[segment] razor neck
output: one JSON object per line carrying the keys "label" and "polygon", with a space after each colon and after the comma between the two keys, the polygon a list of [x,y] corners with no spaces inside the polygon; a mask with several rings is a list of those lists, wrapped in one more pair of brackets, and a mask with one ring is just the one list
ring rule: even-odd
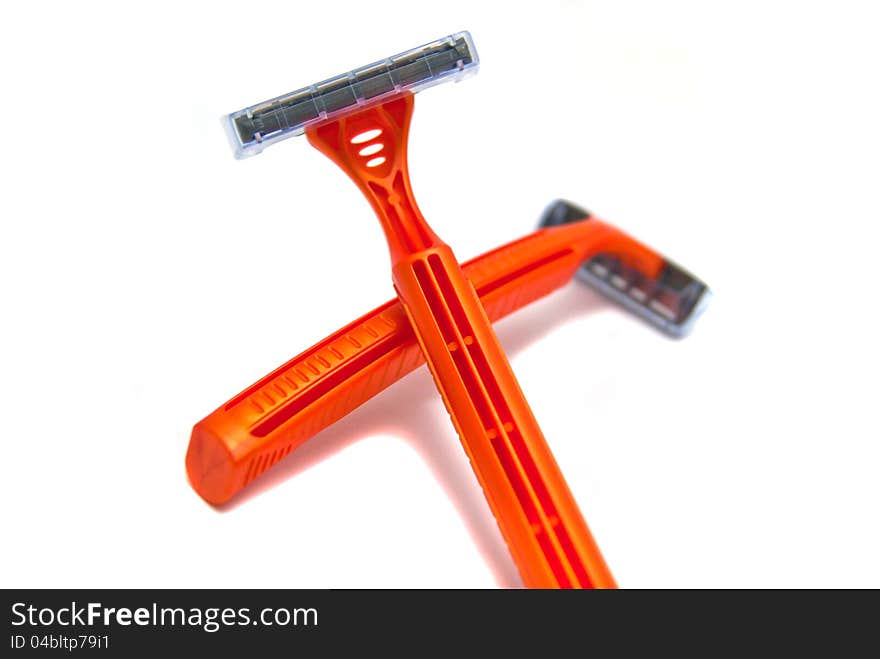
{"label": "razor neck", "polygon": [[407,165],[407,142],[414,101],[413,93],[404,92],[380,104],[368,106],[308,129],[306,133],[310,143],[334,162],[356,183],[373,208],[383,227],[393,264],[415,254],[444,244],[427,224],[417,206],[412,192]]}

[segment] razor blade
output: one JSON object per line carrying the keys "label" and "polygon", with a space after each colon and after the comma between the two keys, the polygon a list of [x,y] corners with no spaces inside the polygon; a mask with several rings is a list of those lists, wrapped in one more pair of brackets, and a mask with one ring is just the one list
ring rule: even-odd
{"label": "razor blade", "polygon": [[457,81],[475,73],[480,63],[470,33],[463,31],[421,46],[230,114],[226,117],[225,124],[237,158],[242,158],[258,154],[267,146],[290,137],[302,135],[309,126],[325,121],[353,108],[379,102],[403,91],[416,92],[446,81]]}
{"label": "razor blade", "polygon": [[[619,304],[670,336],[680,338],[686,335],[691,329],[695,320],[705,309],[711,296],[711,291],[705,283],[671,260],[665,259],[659,273],[654,278],[648,277],[623,261],[619,254],[601,253],[593,256],[582,265],[576,276],[606,297]],[[578,221],[590,216],[589,212],[565,200],[556,200],[546,208],[539,224],[543,227],[558,226]]]}

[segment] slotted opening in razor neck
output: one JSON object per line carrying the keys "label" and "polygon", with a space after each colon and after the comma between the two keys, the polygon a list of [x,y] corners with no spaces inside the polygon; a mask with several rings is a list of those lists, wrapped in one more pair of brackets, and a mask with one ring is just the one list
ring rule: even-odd
{"label": "slotted opening in razor neck", "polygon": [[444,244],[426,223],[417,206],[410,185],[407,166],[407,149],[408,131],[413,108],[413,94],[404,92],[394,98],[383,103],[361,109],[316,126],[306,131],[310,143],[336,163],[358,186],[370,202],[385,232],[393,264],[415,253]]}

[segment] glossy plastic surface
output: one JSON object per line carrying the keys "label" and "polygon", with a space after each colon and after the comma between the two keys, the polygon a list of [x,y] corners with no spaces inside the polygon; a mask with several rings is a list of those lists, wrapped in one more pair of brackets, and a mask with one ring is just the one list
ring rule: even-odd
{"label": "glossy plastic surface", "polygon": [[413,106],[413,94],[404,93],[386,102],[345,115],[306,130],[307,139],[348,174],[370,202],[386,234],[391,257],[393,282],[458,434],[527,588],[615,587],[615,583],[525,399],[471,282],[467,279],[449,247],[439,239],[421,215],[413,197],[407,169],[407,137]]}

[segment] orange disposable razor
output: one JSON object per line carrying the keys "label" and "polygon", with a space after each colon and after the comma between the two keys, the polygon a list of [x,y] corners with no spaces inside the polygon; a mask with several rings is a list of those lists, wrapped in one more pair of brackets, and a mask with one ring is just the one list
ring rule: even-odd
{"label": "orange disposable razor", "polygon": [[[525,399],[471,282],[467,279],[451,250],[430,228],[415,203],[408,176],[406,154],[414,92],[425,85],[450,80],[476,70],[478,60],[469,34],[460,33],[232,115],[230,124],[242,143],[263,142],[279,121],[281,133],[304,130],[310,142],[346,172],[370,202],[384,230],[390,251],[394,286],[474,470],[527,587],[615,587],[615,583]],[[316,111],[314,118],[302,118],[302,112]]]}
{"label": "orange disposable razor", "polygon": [[[349,324],[260,379],[195,425],[186,457],[187,473],[195,491],[211,504],[223,504],[306,441],[424,363],[424,359],[399,301],[391,300]],[[569,281],[574,274],[671,336],[683,336],[703,307],[709,291],[703,283],[671,261],[570,202],[557,201],[548,206],[541,219],[542,229],[463,264],[466,276],[471,280],[489,317],[493,322],[552,292]]]}
{"label": "orange disposable razor", "polygon": [[371,204],[385,232],[392,263],[392,277],[399,300],[522,577],[527,587],[616,587],[612,577],[520,389],[472,283],[463,273],[450,248],[437,237],[420,213],[411,192],[406,160],[407,138],[416,90],[477,71],[478,60],[469,34],[460,33],[230,115],[228,127],[241,155],[257,152],[274,141],[305,132],[311,144],[324,153],[349,175]]}

